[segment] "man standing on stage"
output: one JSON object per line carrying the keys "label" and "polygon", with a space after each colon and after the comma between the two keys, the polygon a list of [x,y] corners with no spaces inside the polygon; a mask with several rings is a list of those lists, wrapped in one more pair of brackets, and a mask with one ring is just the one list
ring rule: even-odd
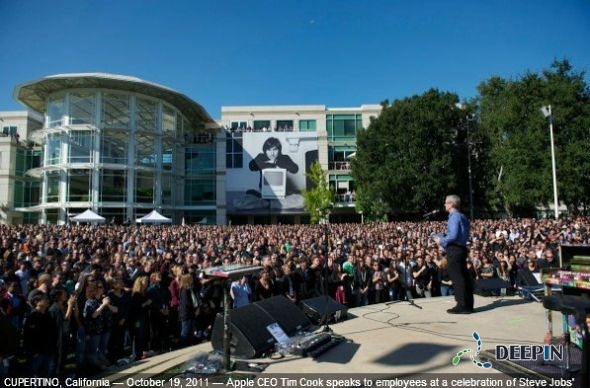
{"label": "man standing on stage", "polygon": [[435,237],[435,241],[446,251],[448,262],[448,270],[453,286],[455,293],[456,306],[447,310],[448,313],[455,314],[469,314],[473,312],[474,299],[473,296],[473,285],[472,280],[467,269],[466,262],[468,254],[467,247],[467,243],[470,231],[470,224],[466,216],[459,211],[461,201],[457,195],[448,195],[445,200],[445,210],[449,213],[446,234],[439,234]]}

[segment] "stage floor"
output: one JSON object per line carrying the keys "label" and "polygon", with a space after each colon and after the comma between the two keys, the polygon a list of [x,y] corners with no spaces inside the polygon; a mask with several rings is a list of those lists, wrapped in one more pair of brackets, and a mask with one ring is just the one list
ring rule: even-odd
{"label": "stage floor", "polygon": [[[475,313],[468,315],[452,315],[445,311],[455,305],[453,297],[440,297],[414,300],[417,306],[404,302],[389,304],[379,304],[350,309],[348,319],[329,325],[334,333],[345,337],[347,340],[315,358],[288,355],[281,359],[267,358],[248,360],[246,364],[259,365],[265,374],[317,373],[322,374],[375,374],[393,376],[416,376],[422,374],[458,375],[503,374],[495,366],[489,369],[481,368],[481,364],[487,361],[500,366],[492,355],[496,345],[542,345],[547,326],[546,311],[540,303],[529,301],[516,296],[496,297],[484,297],[475,295]],[[172,369],[183,370],[196,356],[209,354],[212,350],[211,343],[202,344],[138,361],[130,366],[111,375],[111,379],[121,381],[121,377],[157,375]],[[476,331],[481,341],[481,350],[485,352],[474,359],[480,362],[480,367],[470,360],[469,355],[475,355],[477,343],[473,336]],[[554,312],[554,336],[561,336],[561,316]],[[461,357],[455,366],[452,361],[458,353],[467,349],[473,350]]]}

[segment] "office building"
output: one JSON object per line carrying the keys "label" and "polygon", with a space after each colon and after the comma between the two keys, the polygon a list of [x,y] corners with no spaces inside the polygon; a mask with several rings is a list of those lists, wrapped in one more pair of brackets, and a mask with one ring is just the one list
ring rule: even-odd
{"label": "office building", "polygon": [[[318,161],[328,174],[328,182],[334,194],[334,206],[331,216],[332,222],[361,220],[355,210],[355,185],[350,173],[350,161],[356,151],[356,134],[381,112],[381,105],[364,105],[353,108],[329,108],[323,105],[263,106],[223,106],[220,120],[215,121],[199,104],[177,91],[133,77],[99,73],[81,73],[50,76],[16,86],[14,98],[33,112],[0,112],[8,131],[0,146],[11,143],[9,149],[0,148],[0,184],[2,188],[0,222],[66,224],[72,216],[90,209],[114,223],[132,222],[154,209],[178,223],[226,224],[261,223],[306,223],[309,219],[305,212],[302,191],[311,187],[306,174],[313,162]],[[11,115],[23,115],[21,124],[17,123],[20,146],[16,141],[14,125],[6,120]]]}

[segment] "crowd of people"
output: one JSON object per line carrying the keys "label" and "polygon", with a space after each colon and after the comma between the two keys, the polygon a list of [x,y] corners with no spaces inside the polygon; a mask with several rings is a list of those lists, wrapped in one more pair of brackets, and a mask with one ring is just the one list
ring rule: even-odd
{"label": "crowd of people", "polygon": [[[217,313],[222,310],[224,287],[230,288],[234,307],[282,294],[294,302],[325,294],[350,307],[397,300],[453,295],[453,285],[445,266],[445,253],[435,241],[436,234],[445,231],[446,223],[442,221],[417,222],[377,223],[373,224],[188,226],[85,225],[49,226],[42,225],[0,226],[0,376],[26,374],[38,377],[93,374],[123,360],[137,359],[207,340]],[[475,220],[471,223],[467,266],[473,279],[500,277],[517,289],[521,271],[538,271],[542,268],[559,266],[559,244],[590,244],[590,219],[581,217],[559,220],[531,219]],[[248,276],[230,285],[206,274],[206,268],[228,264],[261,265],[260,275]]]}

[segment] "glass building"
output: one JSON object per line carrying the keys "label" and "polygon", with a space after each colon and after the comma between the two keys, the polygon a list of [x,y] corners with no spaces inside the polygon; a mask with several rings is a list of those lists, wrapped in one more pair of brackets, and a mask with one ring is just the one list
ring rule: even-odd
{"label": "glass building", "polygon": [[39,202],[34,204],[24,201],[18,210],[27,213],[36,213],[40,223],[63,224],[68,222],[68,218],[90,208],[104,217],[110,222],[131,222],[155,209],[175,222],[216,224],[224,222],[225,213],[218,211],[219,192],[224,192],[224,181],[218,177],[217,153],[223,155],[225,148],[225,137],[220,137],[217,124],[201,106],[182,94],[163,86],[132,77],[98,73],[54,75],[20,85],[15,88],[15,98],[25,106],[44,115],[43,127],[28,136],[37,151],[38,167],[28,169],[27,176],[37,179],[38,184],[31,184],[38,192]]}

